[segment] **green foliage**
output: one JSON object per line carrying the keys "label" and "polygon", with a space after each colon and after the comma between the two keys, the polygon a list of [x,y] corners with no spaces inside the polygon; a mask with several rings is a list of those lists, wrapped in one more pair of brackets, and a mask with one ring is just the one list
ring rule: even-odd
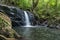
{"label": "green foliage", "polygon": [[6,22],[1,18],[0,19],[0,28],[8,26],[8,23]]}
{"label": "green foliage", "polygon": [[[44,18],[42,19],[47,18],[55,18],[60,16],[60,13],[58,7],[59,9],[59,4],[56,4],[56,0],[40,0],[38,6],[35,8],[34,13],[39,15],[36,15],[40,17],[38,18]],[[57,7],[57,5],[58,5],[58,6]],[[58,10],[57,11],[57,9],[58,9]]]}
{"label": "green foliage", "polygon": [[23,9],[27,9],[31,8],[32,4],[32,2],[31,4],[32,0],[15,0],[16,5],[21,8]]}

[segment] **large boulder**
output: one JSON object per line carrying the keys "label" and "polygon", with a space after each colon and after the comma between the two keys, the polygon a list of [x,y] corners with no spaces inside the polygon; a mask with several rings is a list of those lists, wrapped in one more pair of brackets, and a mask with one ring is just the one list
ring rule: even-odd
{"label": "large boulder", "polygon": [[[0,12],[0,24],[1,28],[2,26],[6,28],[10,28],[9,29],[13,26],[11,26],[11,21],[9,17],[5,14],[2,12]],[[3,23],[3,24],[2,25],[2,23]]]}
{"label": "large boulder", "polygon": [[19,35],[18,34],[15,30],[12,29],[11,21],[9,17],[3,12],[0,12],[0,35],[3,35],[8,38],[19,37],[21,36]]}

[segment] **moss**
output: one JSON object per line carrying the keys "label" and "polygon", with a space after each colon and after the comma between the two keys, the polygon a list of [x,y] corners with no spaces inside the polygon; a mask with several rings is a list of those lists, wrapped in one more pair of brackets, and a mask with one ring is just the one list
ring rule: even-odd
{"label": "moss", "polygon": [[14,35],[13,33],[15,32],[12,32],[11,28],[10,30],[11,24],[11,22],[8,16],[4,13],[1,13],[0,11],[0,35],[3,35],[10,38],[15,36]]}
{"label": "moss", "polygon": [[8,23],[1,18],[0,19],[0,27],[4,27],[8,26]]}
{"label": "moss", "polygon": [[[14,37],[13,34],[13,32],[7,29],[5,29],[6,26],[7,28],[9,24],[1,18],[0,19],[0,30],[4,30],[3,29],[4,27],[4,29],[9,36],[10,37]],[[2,32],[3,32],[4,31],[2,31]]]}

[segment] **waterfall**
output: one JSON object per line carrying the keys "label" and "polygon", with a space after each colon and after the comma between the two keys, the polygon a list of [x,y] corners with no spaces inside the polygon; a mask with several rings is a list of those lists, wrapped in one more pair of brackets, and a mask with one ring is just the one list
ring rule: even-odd
{"label": "waterfall", "polygon": [[25,19],[26,25],[30,25],[29,17],[26,11],[24,11],[25,15]]}
{"label": "waterfall", "polygon": [[26,23],[25,27],[31,27],[30,20],[29,22],[29,17],[26,11],[24,11],[25,15],[25,23]]}

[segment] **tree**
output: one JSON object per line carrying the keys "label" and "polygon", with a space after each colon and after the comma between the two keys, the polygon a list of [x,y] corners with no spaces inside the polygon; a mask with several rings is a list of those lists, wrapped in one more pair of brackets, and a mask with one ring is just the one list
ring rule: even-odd
{"label": "tree", "polygon": [[39,0],[32,0],[32,11],[37,7]]}

